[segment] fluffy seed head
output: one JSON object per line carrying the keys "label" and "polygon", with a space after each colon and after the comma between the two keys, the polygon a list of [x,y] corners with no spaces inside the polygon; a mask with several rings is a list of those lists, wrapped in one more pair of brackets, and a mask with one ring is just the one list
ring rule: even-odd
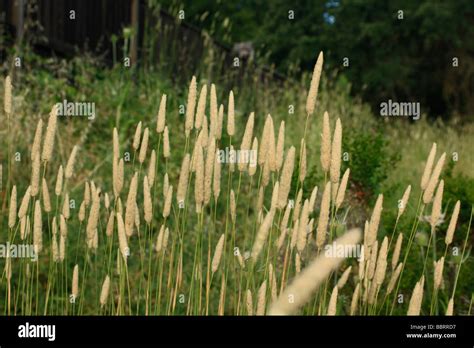
{"label": "fluffy seed head", "polygon": [[397,265],[400,255],[402,245],[403,241],[403,234],[401,233],[399,233],[392,256],[392,270],[396,268],[394,267]]}
{"label": "fluffy seed head", "polygon": [[163,217],[166,218],[169,216],[171,208],[173,191],[173,187],[172,185],[168,187],[168,188],[165,200],[165,202],[163,210]]}
{"label": "fluffy seed head", "polygon": [[193,128],[194,120],[194,110],[196,106],[196,99],[197,91],[196,80],[196,76],[193,76],[189,85],[188,98],[188,102],[186,106],[186,119],[184,122],[184,128],[186,133],[186,137],[188,137],[190,132]]}
{"label": "fluffy seed head", "polygon": [[326,239],[326,235],[327,227],[329,219],[330,199],[331,191],[331,183],[332,182],[328,181],[323,192],[322,198],[319,218],[316,237],[316,245],[319,250],[324,244]]}
{"label": "fluffy seed head", "polygon": [[13,228],[16,222],[17,210],[17,190],[15,185],[14,185],[11,192],[10,202],[9,209],[9,215],[8,224],[9,228]]}
{"label": "fluffy seed head", "polygon": [[435,156],[436,154],[437,144],[433,143],[432,147],[428,156],[427,160],[421,180],[421,190],[425,190],[428,184],[431,174]]}
{"label": "fluffy seed head", "polygon": [[49,192],[46,180],[47,179],[43,178],[42,183],[42,195],[44,210],[46,212],[51,212],[52,208],[51,205]]}
{"label": "fluffy seed head", "polygon": [[60,195],[62,191],[63,179],[63,168],[61,164],[60,167],[59,167],[56,180],[55,191],[56,196],[58,196]]}
{"label": "fluffy seed head", "polygon": [[74,169],[74,165],[76,160],[77,154],[79,147],[76,145],[75,145],[72,150],[69,158],[67,164],[65,171],[65,178],[68,179],[72,177],[73,175]]}
{"label": "fluffy seed head", "polygon": [[202,125],[206,107],[207,95],[207,85],[204,84],[201,89],[197,106],[195,120],[195,125],[194,125],[196,129],[200,129]]}
{"label": "fluffy seed head", "polygon": [[458,200],[455,205],[446,234],[445,241],[446,245],[448,246],[452,243],[455,230],[459,214],[460,208],[460,201]]}
{"label": "fluffy seed head", "polygon": [[442,277],[444,265],[444,256],[439,259],[439,260],[435,262],[434,275],[434,289],[437,290],[438,290],[440,286],[442,281]]}
{"label": "fluffy seed head", "polygon": [[278,206],[281,210],[286,206],[289,192],[291,188],[291,179],[293,174],[294,166],[295,152],[295,148],[292,146],[287,152],[286,158],[284,163],[280,180],[279,195]]}
{"label": "fluffy seed head", "polygon": [[169,158],[170,156],[170,150],[169,135],[169,131],[167,125],[164,130],[163,143],[163,157],[165,158]]}
{"label": "fluffy seed head", "polygon": [[433,230],[438,223],[442,210],[442,201],[444,186],[444,180],[441,180],[436,191],[435,197],[433,203],[431,216],[430,219],[430,223]]}
{"label": "fluffy seed head", "polygon": [[352,266],[349,266],[343,273],[339,279],[337,285],[338,288],[341,289],[342,289],[347,282],[348,279],[352,268]]}
{"label": "fluffy seed head", "polygon": [[34,215],[33,236],[33,242],[36,254],[42,251],[43,244],[42,239],[42,218],[40,202],[39,200],[36,200],[35,204]]}
{"label": "fluffy seed head", "polygon": [[4,110],[9,118],[12,112],[12,85],[10,76],[5,77],[4,92]]}
{"label": "fluffy seed head", "polygon": [[100,301],[101,307],[104,307],[106,305],[109,293],[110,287],[110,277],[107,275],[103,283],[100,296]]}
{"label": "fluffy seed head", "polygon": [[135,151],[137,151],[140,145],[141,131],[142,127],[142,123],[141,121],[137,124],[133,140],[132,146]]}
{"label": "fluffy seed head", "polygon": [[54,139],[56,130],[57,120],[57,106],[55,105],[51,110],[45,135],[42,152],[41,159],[43,162],[51,160],[54,144]]}
{"label": "fluffy seed head", "polygon": [[139,162],[142,163],[145,161],[148,146],[149,138],[149,128],[147,127],[144,131],[140,149],[139,156]]}
{"label": "fluffy seed head", "polygon": [[[268,314],[273,315],[288,315],[295,312],[296,310],[310,299],[312,294],[329,275],[334,270],[335,270],[344,259],[342,258],[328,257],[323,252],[296,276],[290,285],[285,288],[276,301],[271,304]],[[361,237],[361,231],[357,229],[348,232],[341,237],[335,240],[335,244],[331,245],[330,248],[335,248],[341,246],[348,249],[355,248]],[[288,301],[290,294],[295,301]]]}
{"label": "fluffy seed head", "polygon": [[338,286],[336,285],[333,289],[331,296],[329,301],[327,314],[328,316],[332,316],[336,315],[337,306],[338,290]]}
{"label": "fluffy seed head", "polygon": [[22,217],[26,215],[28,208],[31,196],[31,186],[28,186],[27,190],[26,190],[24,195],[18,211],[18,218],[21,219]]}
{"label": "fluffy seed head", "polygon": [[72,290],[72,292],[71,293],[74,298],[77,298],[79,294],[79,269],[77,264],[76,264],[73,271]]}
{"label": "fluffy seed head", "polygon": [[420,315],[421,306],[423,298],[424,276],[422,276],[420,280],[416,284],[413,291],[412,296],[410,300],[407,315],[414,316],[416,316]]}
{"label": "fluffy seed head", "polygon": [[380,221],[381,213],[383,209],[383,195],[381,194],[380,193],[375,204],[371,218],[369,226],[369,229],[367,237],[367,245],[370,246],[374,243],[377,237],[378,229]]}
{"label": "fluffy seed head", "polygon": [[161,98],[158,115],[157,116],[157,123],[156,132],[158,133],[162,133],[164,129],[166,121],[166,102],[167,98],[166,94],[163,94]]}
{"label": "fluffy seed head", "polygon": [[176,194],[178,204],[181,202],[185,203],[184,202],[186,194],[187,187],[189,175],[190,158],[189,154],[186,154],[182,162],[179,179],[178,187],[177,192],[177,196]]}
{"label": "fluffy seed head", "polygon": [[137,191],[138,177],[138,172],[135,172],[130,184],[129,191],[127,199],[125,214],[125,231],[127,236],[130,237],[133,233],[133,226],[135,222],[135,211]]}
{"label": "fluffy seed head", "polygon": [[218,198],[220,193],[220,189],[221,171],[221,164],[219,158],[218,150],[216,150],[216,152],[214,162],[214,166],[213,173],[214,171],[213,180],[213,194],[216,202]]}
{"label": "fluffy seed head", "polygon": [[406,208],[407,203],[411,192],[411,185],[409,185],[405,191],[398,205],[398,214],[397,219],[399,219],[401,215],[402,215]]}
{"label": "fluffy seed head", "polygon": [[339,209],[342,204],[344,200],[345,193],[350,173],[350,169],[348,167],[345,172],[343,176],[337,192],[335,206],[336,204],[336,209]]}
{"label": "fluffy seed head", "polygon": [[339,117],[336,122],[332,144],[331,149],[330,175],[331,181],[334,183],[338,183],[340,174],[341,156],[342,134],[342,128],[341,123]]}
{"label": "fluffy seed head", "polygon": [[443,153],[440,157],[435,167],[429,180],[423,195],[423,200],[424,204],[429,204],[432,200],[435,189],[438,184],[439,177],[440,175],[445,161],[446,153]]}
{"label": "fluffy seed head", "polygon": [[321,155],[320,159],[322,168],[325,173],[329,172],[331,160],[331,138],[330,129],[329,116],[326,110],[323,117],[323,125],[321,139]]}
{"label": "fluffy seed head", "polygon": [[146,175],[143,180],[144,203],[144,218],[147,223],[150,224],[152,219],[152,200],[151,196],[150,187],[148,183],[148,179]]}
{"label": "fluffy seed head", "polygon": [[306,176],[307,165],[306,158],[306,147],[305,143],[304,138],[301,140],[300,151],[300,157],[299,176],[299,181],[302,182],[303,182]]}
{"label": "fluffy seed head", "polygon": [[276,165],[276,169],[278,172],[281,168],[283,164],[284,154],[285,130],[285,121],[281,121],[280,125],[279,130],[276,147],[276,159],[275,157]]}
{"label": "fluffy seed head", "polygon": [[38,122],[31,150],[31,160],[34,161],[34,157],[39,155],[40,154],[41,140],[42,134],[43,122],[41,118]]}
{"label": "fluffy seed head", "polygon": [[35,156],[32,165],[31,186],[31,196],[34,197],[38,194],[39,190],[40,170],[40,160],[39,156]]}
{"label": "fluffy seed head", "polygon": [[156,153],[154,149],[153,149],[151,154],[150,159],[148,171],[147,173],[148,181],[150,188],[153,187],[154,182],[155,178],[156,158]]}
{"label": "fluffy seed head", "polygon": [[310,86],[308,93],[306,104],[306,111],[308,115],[312,115],[314,111],[317,97],[320,79],[323,63],[323,52],[320,52],[314,67],[313,73]]}
{"label": "fluffy seed head", "polygon": [[219,266],[223,250],[224,244],[224,239],[225,235],[223,234],[222,234],[216,246],[214,254],[212,261],[212,268],[211,266],[212,273],[215,273],[217,270]]}

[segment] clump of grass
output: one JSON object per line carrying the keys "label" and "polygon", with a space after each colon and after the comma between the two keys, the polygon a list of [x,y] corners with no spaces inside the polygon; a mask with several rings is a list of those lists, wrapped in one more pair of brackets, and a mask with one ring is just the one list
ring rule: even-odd
{"label": "clump of grass", "polygon": [[[51,110],[44,136],[42,118],[37,124],[31,146],[30,181],[19,181],[9,172],[7,181],[13,183],[8,203],[0,213],[8,216],[8,240],[32,243],[39,257],[36,261],[7,258],[0,284],[5,286],[7,297],[5,313],[15,315],[48,314],[123,314],[251,315],[255,314],[366,315],[405,313],[410,315],[466,312],[463,308],[454,308],[454,302],[458,303],[456,289],[469,238],[470,225],[466,234],[459,263],[448,262],[461,204],[456,201],[447,230],[441,224],[445,216],[443,205],[445,152],[436,160],[437,145],[433,144],[422,174],[418,201],[415,205],[415,216],[408,231],[397,231],[399,221],[408,219],[406,210],[414,207],[409,198],[417,193],[415,185],[407,187],[397,207],[398,212],[391,235],[382,230],[383,213],[392,203],[379,193],[370,218],[365,223],[363,236],[359,228],[346,229],[345,222],[353,203],[348,197],[351,171],[348,167],[340,177],[343,148],[343,126],[340,118],[335,119],[332,137],[329,113],[316,103],[323,62],[322,52],[316,62],[305,106],[306,122],[298,153],[286,133],[287,122],[281,121],[276,135],[273,116],[251,112],[246,119],[236,106],[233,91],[220,103],[215,85],[199,84],[194,75],[190,83],[182,129],[175,129],[167,120],[167,95],[162,94],[154,124],[143,118],[133,129],[117,124],[111,128],[111,152],[105,162],[111,166],[110,179],[90,173],[88,179],[78,175],[79,155],[88,152],[84,144],[74,144],[67,160],[59,150],[63,134],[55,106]],[[423,271],[408,262],[420,224],[431,231],[427,245],[422,248]],[[408,304],[397,304],[396,300],[406,267],[419,274]],[[5,80],[4,111],[9,121],[12,116],[13,104],[11,79]],[[311,148],[308,129],[321,133],[320,149]],[[321,181],[316,183],[308,179],[316,161],[321,163]],[[445,233],[445,255],[438,255],[436,233]],[[255,165],[238,157],[234,149],[238,143],[241,154],[251,153],[247,160],[255,155]],[[360,245],[362,252],[357,263],[350,258]],[[47,188],[54,184],[55,197],[52,201]],[[264,124],[260,138],[256,136],[261,119]],[[427,219],[422,216],[429,205],[431,214]],[[25,192],[18,208],[18,192]],[[340,246],[346,251],[342,255],[337,254]],[[221,134],[225,121],[227,134]],[[321,159],[315,160],[316,149]],[[81,202],[76,211],[75,202]]]}

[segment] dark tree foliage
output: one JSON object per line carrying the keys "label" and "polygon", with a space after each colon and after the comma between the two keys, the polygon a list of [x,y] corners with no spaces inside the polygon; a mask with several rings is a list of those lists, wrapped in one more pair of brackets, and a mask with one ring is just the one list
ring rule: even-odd
{"label": "dark tree foliage", "polygon": [[[421,102],[421,111],[436,117],[460,114],[466,118],[474,114],[474,0],[398,0],[390,1],[368,0],[311,0],[291,1],[287,0],[187,1],[169,0],[167,5],[171,9],[183,8],[186,12],[186,20],[211,32],[216,38],[230,44],[241,41],[252,41],[257,49],[259,60],[274,65],[281,72],[312,69],[318,52],[322,50],[325,54],[325,68],[345,74],[351,82],[354,94],[359,94],[378,111],[380,102],[388,100]],[[349,67],[343,66],[343,60],[346,56],[349,60]],[[294,19],[290,19],[290,11],[294,11]],[[223,27],[226,18],[230,24]]]}

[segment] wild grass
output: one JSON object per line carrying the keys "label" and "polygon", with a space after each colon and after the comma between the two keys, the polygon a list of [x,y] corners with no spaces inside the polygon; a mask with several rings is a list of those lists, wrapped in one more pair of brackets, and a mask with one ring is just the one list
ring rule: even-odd
{"label": "wild grass", "polygon": [[[415,173],[408,189],[394,203],[379,192],[370,217],[354,229],[345,224],[358,204],[346,194],[351,177],[350,168],[343,172],[344,158],[343,139],[357,120],[333,116],[333,110],[345,105],[318,92],[324,59],[321,53],[316,63],[308,93],[300,94],[295,115],[285,121],[271,115],[272,108],[243,114],[233,90],[217,93],[218,86],[192,77],[187,93],[178,97],[172,91],[161,91],[152,118],[147,116],[132,124],[120,111],[128,99],[121,100],[111,121],[106,123],[108,138],[94,138],[95,147],[83,141],[64,148],[75,128],[63,122],[53,105],[47,120],[41,115],[36,126],[26,124],[21,130],[30,141],[26,151],[20,152],[21,161],[14,161],[18,152],[9,131],[1,156],[7,158],[1,214],[3,243],[33,245],[39,259],[17,258],[9,254],[0,261],[2,266],[0,310],[7,315],[86,315],[228,315],[299,314],[312,315],[471,314],[472,295],[456,292],[463,265],[469,262],[472,207],[469,223],[463,230],[458,228],[459,209],[467,202],[457,201],[454,209],[443,209],[444,166],[450,160],[442,137],[435,146],[420,137],[421,147],[433,150],[422,155],[429,159],[411,163],[410,171]],[[15,91],[8,76],[5,81],[4,124],[17,129]],[[389,233],[380,231],[384,221],[383,211],[394,207],[398,215]],[[255,151],[256,164],[235,160],[234,150]],[[422,228],[430,231],[427,243],[419,243],[419,232]],[[85,174],[80,168],[93,158],[92,169]],[[316,182],[308,174],[318,168],[321,179]],[[411,271],[417,279],[406,286],[405,279]],[[88,128],[84,128],[80,139],[87,139]],[[223,156],[219,150],[230,152],[230,157]],[[450,217],[449,228],[441,223]]]}

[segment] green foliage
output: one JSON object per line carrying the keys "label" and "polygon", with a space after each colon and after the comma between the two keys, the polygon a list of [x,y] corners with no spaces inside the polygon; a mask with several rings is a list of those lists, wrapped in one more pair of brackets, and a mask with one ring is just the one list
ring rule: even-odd
{"label": "green foliage", "polygon": [[389,175],[391,169],[395,167],[400,158],[399,154],[391,151],[389,147],[389,141],[384,137],[382,133],[374,131],[353,130],[345,132],[343,139],[343,152],[349,153],[349,161],[343,162],[343,166],[351,169],[350,180],[360,198],[367,201],[379,192],[380,187],[383,182]]}

